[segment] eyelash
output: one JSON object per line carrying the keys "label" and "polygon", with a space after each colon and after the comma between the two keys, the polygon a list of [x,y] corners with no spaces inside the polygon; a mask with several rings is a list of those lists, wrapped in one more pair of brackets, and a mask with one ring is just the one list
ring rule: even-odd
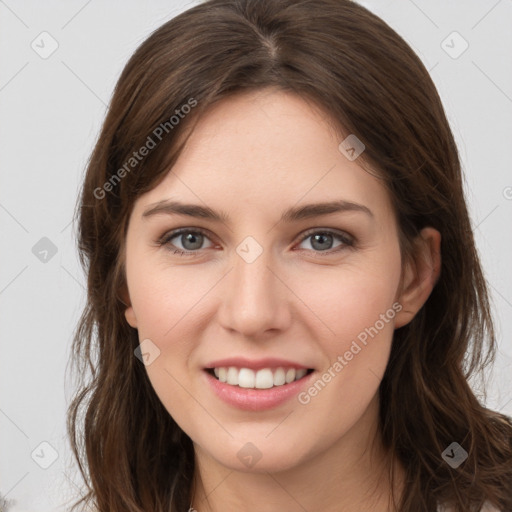
{"label": "eyelash", "polygon": [[[342,234],[336,231],[328,229],[323,230],[315,228],[306,232],[299,241],[299,244],[315,234],[331,235],[341,241],[342,245],[338,246],[337,248],[323,251],[312,251],[322,257],[331,255],[347,248],[354,248],[355,244],[355,239],[347,234]],[[179,229],[165,233],[157,242],[157,246],[167,246],[170,242],[170,240],[181,234],[186,233],[201,234],[208,238],[209,238],[208,233],[204,230],[200,228],[181,228]],[[195,258],[201,250],[189,251],[183,250],[178,248],[173,250],[169,246],[168,250],[183,257],[190,256]],[[310,249],[299,249],[303,251],[311,251]]]}

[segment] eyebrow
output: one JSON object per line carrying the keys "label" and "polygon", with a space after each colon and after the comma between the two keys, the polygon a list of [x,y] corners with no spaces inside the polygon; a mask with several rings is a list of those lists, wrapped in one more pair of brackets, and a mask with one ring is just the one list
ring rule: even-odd
{"label": "eyebrow", "polygon": [[[344,200],[334,201],[310,204],[297,207],[291,207],[282,214],[280,222],[291,222],[334,213],[347,212],[360,212],[374,218],[373,212],[367,207],[363,205]],[[175,214],[184,215],[197,218],[203,218],[215,221],[226,223],[230,221],[229,216],[226,212],[220,211],[218,212],[208,207],[199,205],[182,203],[177,201],[165,200],[152,204],[142,215],[143,219],[154,215],[161,214],[166,214],[171,215]]]}

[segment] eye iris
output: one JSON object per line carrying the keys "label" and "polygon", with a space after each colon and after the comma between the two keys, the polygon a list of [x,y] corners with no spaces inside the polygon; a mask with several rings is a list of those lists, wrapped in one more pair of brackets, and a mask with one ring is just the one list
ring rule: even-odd
{"label": "eye iris", "polygon": [[320,242],[325,241],[327,238],[327,241],[332,243],[332,235],[331,235],[323,233],[321,234],[316,234],[312,236],[312,245],[315,249],[324,250],[331,248],[324,245],[320,244],[320,248],[316,246],[317,241],[321,240],[320,241]]}
{"label": "eye iris", "polygon": [[[197,234],[191,233],[186,233],[188,234],[181,235],[181,241],[183,245],[183,247],[187,250],[193,250],[201,248],[203,235],[198,233]],[[187,247],[186,242],[191,242],[193,246],[194,247]]]}
{"label": "eye iris", "polygon": [[[189,232],[180,235],[181,241],[183,246],[185,250],[193,251],[199,249],[202,245],[203,239],[203,235],[198,232]],[[333,239],[333,235],[326,233],[318,233],[310,236],[312,240],[311,244],[314,249],[321,251],[328,250],[332,244]],[[186,246],[189,242],[192,246]]]}

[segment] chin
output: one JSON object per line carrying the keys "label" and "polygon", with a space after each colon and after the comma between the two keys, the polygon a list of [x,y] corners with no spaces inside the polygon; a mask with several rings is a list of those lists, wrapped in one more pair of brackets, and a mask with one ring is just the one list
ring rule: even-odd
{"label": "chin", "polygon": [[275,441],[266,441],[268,442],[252,443],[248,441],[244,443],[234,442],[219,451],[215,449],[221,446],[217,444],[211,451],[207,450],[209,456],[228,469],[239,472],[257,474],[272,473],[276,473],[289,470],[301,464],[302,461],[307,458],[305,453],[297,453],[292,445],[288,446],[282,444],[276,450]]}

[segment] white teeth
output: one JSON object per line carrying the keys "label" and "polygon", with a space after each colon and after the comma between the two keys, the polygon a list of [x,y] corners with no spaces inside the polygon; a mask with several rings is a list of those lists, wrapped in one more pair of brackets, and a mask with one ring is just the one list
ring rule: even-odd
{"label": "white teeth", "polygon": [[[238,386],[246,388],[255,388],[255,374],[253,370],[245,368],[241,368],[239,372],[238,381]],[[236,371],[236,368],[229,368]]]}
{"label": "white teeth", "polygon": [[214,373],[220,382],[224,382],[228,384],[245,388],[266,389],[287,384],[304,377],[308,373],[306,369],[287,368],[279,367],[275,369],[266,368],[256,371],[247,368],[227,367],[214,368]]}
{"label": "white teeth", "polygon": [[297,372],[296,373],[295,380],[297,380],[305,376],[307,372],[307,370],[305,369],[299,369],[295,371]]}
{"label": "white teeth", "polygon": [[279,367],[274,373],[273,378],[273,382],[275,386],[285,385],[285,372],[283,368]]}
{"label": "white teeth", "polygon": [[273,377],[271,369],[262,369],[257,371],[255,381],[255,387],[258,389],[267,389],[273,387]]}
{"label": "white teeth", "polygon": [[231,385],[238,385],[239,383],[239,373],[237,369],[233,367],[229,367],[227,371],[227,378],[226,382]]}
{"label": "white teeth", "polygon": [[295,379],[296,374],[296,370],[293,368],[287,370],[285,378],[286,382],[286,383],[290,383],[294,381]]}

